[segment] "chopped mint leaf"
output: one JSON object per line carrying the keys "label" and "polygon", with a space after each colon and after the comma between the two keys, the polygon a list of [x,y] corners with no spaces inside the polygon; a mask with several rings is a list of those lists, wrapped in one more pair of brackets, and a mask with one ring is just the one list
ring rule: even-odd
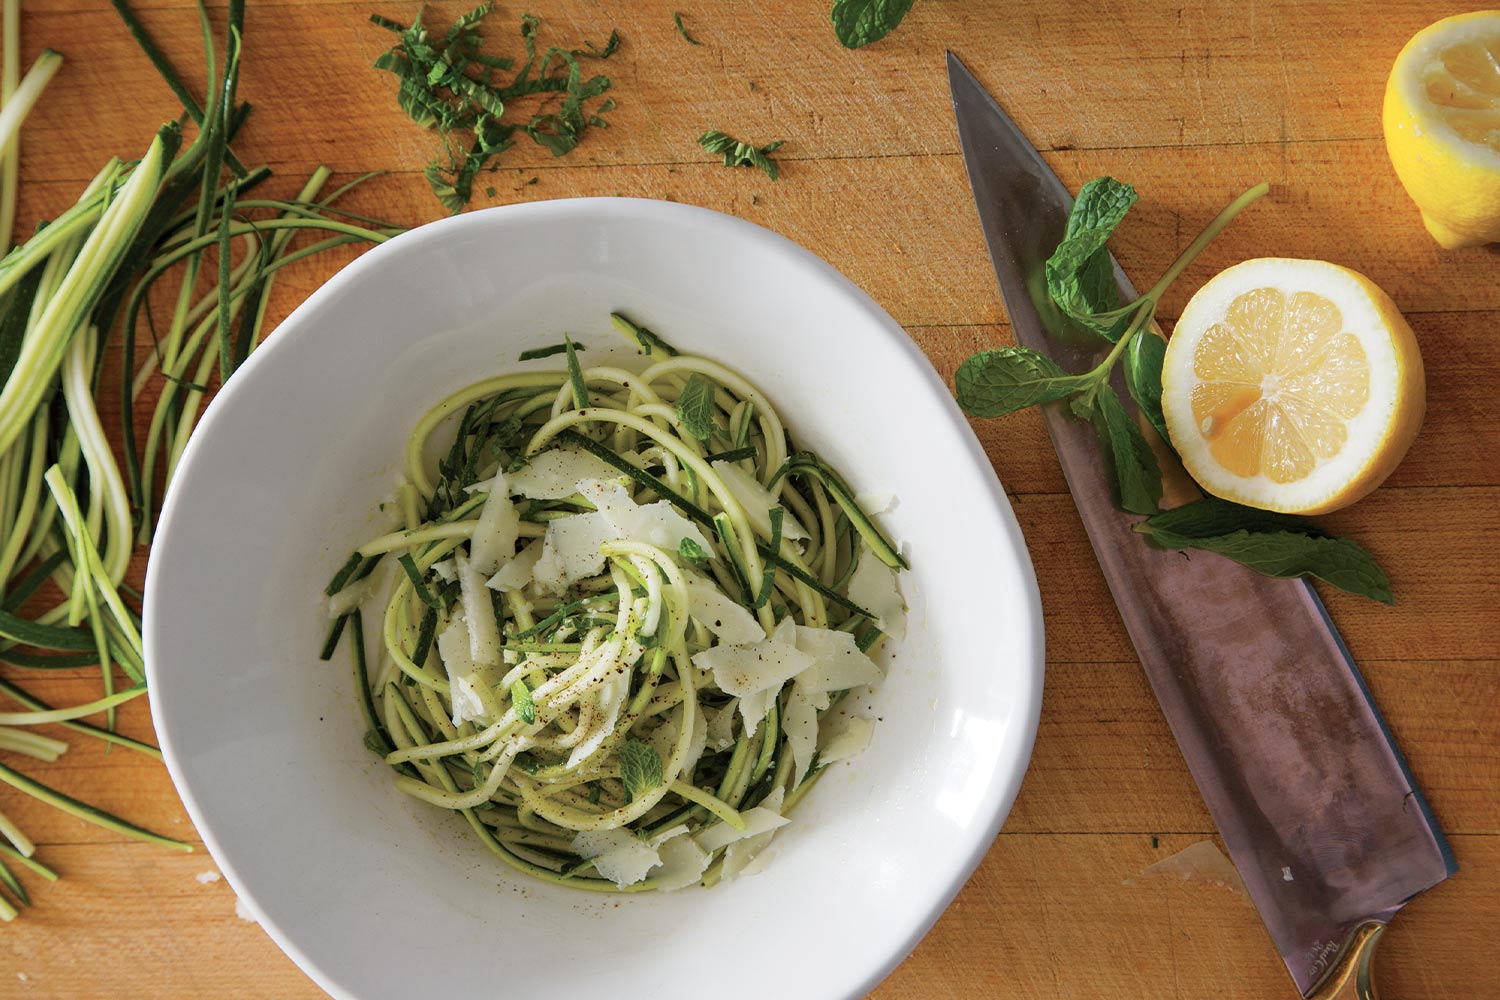
{"label": "chopped mint leaf", "polygon": [[759,168],[774,182],[778,179],[779,169],[777,163],[770,158],[770,154],[784,144],[784,140],[779,140],[760,147],[737,140],[720,131],[710,130],[703,133],[698,140],[699,145],[708,153],[721,156],[726,167],[742,166]]}
{"label": "chopped mint leaf", "polygon": [[687,42],[695,46],[700,46],[703,44],[690,36],[684,25],[681,12],[674,12],[673,17],[674,22],[679,33]]}
{"label": "chopped mint leaf", "polygon": [[620,750],[621,774],[629,799],[634,800],[642,793],[661,786],[663,779],[662,761],[657,751],[651,744],[632,738],[627,740]]}
{"label": "chopped mint leaf", "polygon": [[510,696],[518,719],[527,725],[535,723],[536,719],[534,703],[531,692],[523,680],[518,679],[510,686]]}
{"label": "chopped mint leaf", "polygon": [[712,437],[716,428],[715,386],[704,374],[694,372],[689,378],[676,403],[676,413],[683,428],[694,437],[705,441]]}

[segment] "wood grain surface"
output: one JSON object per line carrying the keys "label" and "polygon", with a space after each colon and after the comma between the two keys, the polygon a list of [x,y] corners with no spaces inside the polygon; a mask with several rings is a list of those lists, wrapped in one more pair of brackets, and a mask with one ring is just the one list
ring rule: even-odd
{"label": "wood grain surface", "polygon": [[[607,67],[620,108],[566,159],[521,142],[478,187],[476,206],[607,193],[674,199],[741,215],[807,245],[868,291],[906,328],[946,378],[973,349],[1012,342],[976,220],[951,118],[942,54],[951,47],[980,75],[1070,187],[1104,172],[1135,183],[1143,199],[1111,246],[1138,284],[1148,283],[1236,192],[1267,178],[1273,195],[1249,211],[1188,270],[1163,303],[1167,325],[1207,276],[1248,256],[1327,258],[1368,274],[1394,297],[1419,335],[1428,372],[1429,417],[1411,455],[1382,490],[1327,522],[1367,545],[1389,570],[1399,602],[1394,609],[1326,590],[1323,594],[1456,851],[1461,873],[1408,905],[1382,944],[1378,970],[1386,994],[1404,1000],[1500,997],[1500,638],[1500,462],[1500,250],[1441,251],[1426,235],[1384,156],[1379,109],[1386,73],[1404,41],[1424,24],[1466,8],[1445,2],[920,0],[900,31],[864,51],[841,50],[827,25],[829,0],[529,0],[558,41],[602,40],[617,27],[624,45]],[[936,927],[874,995],[879,998],[1294,998],[1295,991],[1246,897],[1212,881],[1141,877],[1148,865],[1216,834],[1130,648],[1035,413],[975,424],[1027,535],[1046,608],[1047,674],[1040,735],[1021,797],[981,867]],[[322,994],[237,907],[206,851],[184,855],[121,839],[0,789],[0,803],[36,841],[61,882],[26,879],[36,904],[0,931],[0,997],[316,997]],[[411,0],[251,0],[240,94],[257,108],[237,147],[243,160],[272,166],[275,190],[289,194],[320,163],[341,175],[387,171],[355,195],[355,204],[412,225],[441,214],[420,173],[437,144],[396,110],[393,79],[368,67],[390,39],[366,15],[412,16]],[[21,28],[27,62],[45,45],[68,59],[23,132],[20,231],[64,208],[109,156],[134,157],[178,107],[105,0],[29,0]],[[163,766],[75,739],[72,751],[36,772],[57,787],[150,827],[195,840]],[[781,182],[716,164],[693,141],[710,126],[761,143],[783,138]],[[191,0],[140,0],[142,18],[201,86],[196,16]],[[34,676],[0,667],[55,705],[97,697],[97,672]],[[279,318],[353,255],[348,252],[283,274],[271,310]],[[150,739],[147,706],[136,701],[120,712],[122,730]],[[523,8],[504,2],[490,31],[507,34]],[[671,22],[678,9],[702,47],[688,46]],[[437,24],[461,8],[445,3],[428,15]]]}

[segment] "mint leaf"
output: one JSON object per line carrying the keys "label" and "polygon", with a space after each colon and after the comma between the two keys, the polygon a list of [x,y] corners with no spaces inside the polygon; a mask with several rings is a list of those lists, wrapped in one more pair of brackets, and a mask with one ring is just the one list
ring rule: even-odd
{"label": "mint leaf", "polygon": [[1366,550],[1348,539],[1325,537],[1288,530],[1256,531],[1241,529],[1224,534],[1205,537],[1189,537],[1151,526],[1152,520],[1143,523],[1144,533],[1162,548],[1194,548],[1218,553],[1262,574],[1274,577],[1313,577],[1345,591],[1387,604],[1395,604],[1388,577]]}
{"label": "mint leaf", "polygon": [[694,437],[706,441],[714,434],[716,410],[714,384],[702,373],[694,373],[689,378],[676,403],[676,414],[683,428]]}
{"label": "mint leaf", "polygon": [[1093,317],[1120,307],[1118,285],[1106,246],[1107,240],[1139,197],[1133,187],[1103,176],[1087,182],[1080,191],[1071,211],[1064,239],[1048,260],[1045,270],[1049,293],[1060,310],[1080,324],[1114,343],[1128,323],[1128,318],[1102,322]]}
{"label": "mint leaf", "polygon": [[695,565],[701,565],[709,560],[709,553],[700,545],[691,538],[683,538],[679,545],[679,553],[683,559]]}
{"label": "mint leaf", "polygon": [[1162,489],[1160,469],[1147,441],[1114,392],[1106,390],[1097,394],[1094,422],[1115,475],[1119,504],[1124,510],[1139,514],[1156,514]]}
{"label": "mint leaf", "polygon": [[847,48],[857,48],[879,40],[899,25],[913,5],[914,0],[835,0],[831,16],[837,38]]}
{"label": "mint leaf", "polygon": [[510,693],[512,704],[520,721],[528,725],[535,723],[535,707],[531,692],[523,680],[518,679],[510,686]]}
{"label": "mint leaf", "polygon": [[956,396],[961,407],[969,414],[980,417],[996,417],[1031,406],[1060,399],[1086,388],[1092,380],[1087,376],[1070,375],[1045,355],[1022,347],[1008,347],[974,354],[959,367],[955,377]]}
{"label": "mint leaf", "polygon": [[660,786],[663,779],[662,762],[657,751],[652,745],[633,738],[626,741],[620,750],[621,776],[629,797],[632,801],[642,793]]}
{"label": "mint leaf", "polygon": [[1164,442],[1170,442],[1161,406],[1162,383],[1161,374],[1166,347],[1165,341],[1149,330],[1142,330],[1133,337],[1126,349],[1124,372],[1126,385],[1133,399]]}
{"label": "mint leaf", "polygon": [[1143,533],[1160,533],[1189,538],[1205,538],[1245,530],[1253,532],[1295,531],[1318,536],[1324,535],[1320,529],[1293,516],[1249,507],[1215,497],[1207,497],[1152,516],[1136,528]]}

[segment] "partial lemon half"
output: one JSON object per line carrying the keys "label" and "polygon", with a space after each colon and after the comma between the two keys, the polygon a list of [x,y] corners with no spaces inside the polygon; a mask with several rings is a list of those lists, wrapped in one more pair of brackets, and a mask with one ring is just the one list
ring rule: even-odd
{"label": "partial lemon half", "polygon": [[1387,150],[1400,180],[1416,204],[1431,235],[1447,249],[1500,241],[1500,9],[1448,17],[1415,34],[1399,54],[1388,79],[1384,102],[1383,121]]}
{"label": "partial lemon half", "polygon": [[1163,410],[1170,437],[1190,475],[1210,494],[1258,508],[1289,513],[1320,513],[1344,507],[1369,493],[1393,471],[1418,433],[1425,410],[1425,381],[1420,353],[1412,331],[1388,296],[1361,274],[1324,261],[1268,258],[1247,261],[1221,272],[1200,289],[1185,308],[1169,342],[1163,368]]}

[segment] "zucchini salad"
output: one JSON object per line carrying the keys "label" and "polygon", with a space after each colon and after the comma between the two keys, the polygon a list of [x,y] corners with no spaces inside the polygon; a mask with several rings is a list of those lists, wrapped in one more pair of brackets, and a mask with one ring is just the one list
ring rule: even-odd
{"label": "zucchini salad", "polygon": [[[883,640],[901,641],[906,613],[896,577],[907,561],[869,516],[890,500],[858,500],[839,474],[793,441],[766,398],[740,375],[713,360],[679,351],[618,313],[610,319],[641,355],[637,368],[581,365],[582,347],[570,342],[521,354],[522,361],[555,356],[563,367],[499,375],[455,392],[421,417],[407,444],[404,479],[396,495],[402,526],[361,545],[327,587],[332,627],[322,655],[328,660],[347,635],[370,749],[382,756],[403,793],[461,814],[486,847],[515,868],[561,885],[606,892],[678,889],[754,873],[768,856],[762,853],[827,764],[859,754],[871,737],[872,721],[857,715],[850,692],[879,683],[882,672],[871,657]],[[382,641],[367,650],[364,618]]]}

